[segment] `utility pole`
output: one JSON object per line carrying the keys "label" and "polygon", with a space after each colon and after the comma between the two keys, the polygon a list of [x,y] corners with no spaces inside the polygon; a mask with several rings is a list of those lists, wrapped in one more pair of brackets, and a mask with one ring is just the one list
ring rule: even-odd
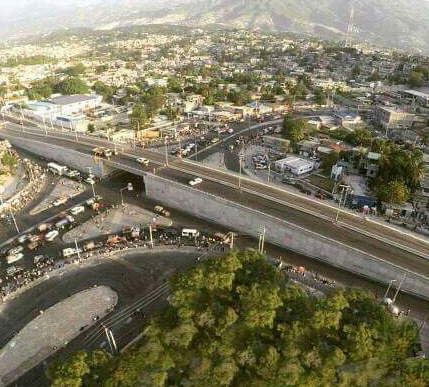
{"label": "utility pole", "polygon": [[350,187],[350,186],[341,185],[338,187],[341,187],[340,198],[339,196],[338,206],[336,214],[335,223],[338,223],[339,215],[343,199],[343,193],[344,195],[344,204],[345,206],[348,191]]}
{"label": "utility pole", "polygon": [[80,259],[81,258],[79,249],[76,237],[74,240],[75,244],[75,246],[78,258]]}
{"label": "utility pole", "polygon": [[242,163],[244,160],[244,155],[241,151],[239,155],[239,175],[238,186],[241,191],[241,184],[242,168]]}
{"label": "utility pole", "polygon": [[[11,216],[14,223],[14,225],[18,234],[20,233],[20,231],[16,221],[16,219],[13,213],[12,208],[10,204],[8,204],[9,211]],[[4,203],[3,199],[2,196],[2,195],[4,191],[4,189],[5,188],[1,187],[0,196],[0,203],[3,207]]]}
{"label": "utility pole", "polygon": [[45,132],[45,135],[48,136],[47,127],[46,126],[45,117],[43,117],[43,124]]}
{"label": "utility pole", "polygon": [[152,223],[149,224],[149,229],[150,239],[151,247],[154,248],[153,236],[152,227]]}

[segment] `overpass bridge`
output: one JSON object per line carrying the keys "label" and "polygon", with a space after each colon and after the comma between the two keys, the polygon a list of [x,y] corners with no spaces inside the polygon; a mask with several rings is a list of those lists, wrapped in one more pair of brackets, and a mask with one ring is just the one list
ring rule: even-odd
{"label": "overpass bridge", "polygon": [[[393,279],[399,280],[406,274],[403,289],[408,292],[429,299],[429,244],[423,239],[364,218],[346,210],[341,210],[338,224],[334,221],[337,207],[272,185],[242,177],[229,171],[215,169],[189,160],[184,160],[164,154],[127,145],[113,143],[107,140],[68,132],[54,131],[8,123],[0,131],[0,138],[8,139],[12,144],[49,159],[55,160],[84,171],[90,166],[98,176],[120,169],[144,178],[146,194],[150,197],[166,204],[257,237],[264,227],[266,231],[266,240],[270,242],[380,282],[388,283]],[[91,149],[97,146],[104,146],[117,149],[119,155],[95,163]],[[186,183],[195,176],[203,178],[203,183],[192,188]],[[143,167],[135,161],[137,157],[144,157],[150,160],[150,167]]]}

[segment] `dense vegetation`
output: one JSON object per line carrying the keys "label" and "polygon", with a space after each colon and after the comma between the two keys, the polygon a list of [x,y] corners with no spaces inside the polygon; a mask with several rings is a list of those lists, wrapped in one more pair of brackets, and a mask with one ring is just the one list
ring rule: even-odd
{"label": "dense vegetation", "polygon": [[102,387],[162,387],[166,386],[219,387],[371,387],[426,387],[429,380],[429,361],[410,357],[419,330],[410,320],[394,318],[373,296],[360,290],[338,291],[326,298],[316,299],[298,286],[289,286],[285,277],[261,255],[255,251],[241,252],[234,251],[220,259],[214,259],[194,267],[187,273],[173,280],[171,285],[173,293],[169,306],[156,315],[146,328],[142,342],[115,360],[100,350],[90,354],[80,352],[65,362],[52,364],[49,373],[53,387]]}

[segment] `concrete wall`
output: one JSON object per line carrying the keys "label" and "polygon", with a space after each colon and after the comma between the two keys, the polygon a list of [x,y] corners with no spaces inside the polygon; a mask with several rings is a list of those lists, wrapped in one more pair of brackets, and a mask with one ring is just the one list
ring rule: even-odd
{"label": "concrete wall", "polygon": [[[336,241],[310,231],[288,222],[226,200],[222,198],[193,189],[187,186],[152,175],[144,176],[146,193],[150,198],[161,202],[171,207],[182,210],[204,219],[215,222],[229,228],[257,237],[265,226],[267,233],[266,241],[285,248],[322,261],[332,265],[386,284],[393,278],[401,278],[406,271],[402,268]],[[429,299],[429,278],[412,272],[407,272],[407,276],[403,286],[403,291]]]}
{"label": "concrete wall", "polygon": [[112,169],[103,164],[101,159],[99,163],[95,163],[92,155],[86,154],[81,152],[50,144],[47,144],[41,141],[38,141],[27,139],[18,138],[4,133],[0,133],[1,138],[8,139],[13,146],[18,147],[32,153],[43,157],[49,160],[53,160],[60,164],[63,164],[67,166],[78,170],[82,172],[88,173],[88,167],[92,167],[92,173],[99,178],[107,175],[111,173]]}

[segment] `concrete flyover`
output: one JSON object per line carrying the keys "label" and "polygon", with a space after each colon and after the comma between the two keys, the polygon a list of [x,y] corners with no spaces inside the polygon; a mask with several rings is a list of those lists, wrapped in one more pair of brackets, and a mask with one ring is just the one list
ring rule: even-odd
{"label": "concrete flyover", "polygon": [[[361,274],[382,282],[388,282],[392,279],[400,279],[405,271],[427,278],[429,277],[429,266],[428,243],[424,240],[374,222],[368,221],[357,215],[348,211],[341,211],[340,223],[336,224],[331,220],[335,217],[336,207],[274,186],[243,177],[239,179],[238,175],[228,171],[216,170],[188,160],[182,160],[168,156],[168,166],[165,155],[155,152],[125,145],[118,146],[119,155],[104,163],[104,167],[97,171],[102,174],[111,169],[120,169],[145,177],[147,193],[151,193],[151,185],[156,181],[147,177],[153,174],[170,182],[185,185],[190,178],[200,175],[205,181],[192,191],[204,198],[207,194],[275,218],[280,222],[285,221],[298,227],[301,234],[303,229],[312,233],[313,237],[324,238],[361,252],[368,257],[377,258],[394,266],[395,270],[383,276],[361,272]],[[57,151],[61,147],[61,153],[78,152],[83,158],[91,157],[91,149],[96,145],[115,146],[109,141],[88,136],[79,136],[77,142],[74,134],[65,132],[45,132],[37,128],[25,128],[25,134],[20,126],[9,124],[0,130],[0,137],[9,139],[14,144],[39,155],[46,156],[47,144]],[[317,249],[310,253],[307,249],[307,242],[297,235],[296,240],[300,241],[301,247],[294,245],[296,251],[319,258]],[[147,169],[135,162],[136,157],[147,157],[152,163]],[[187,210],[197,216],[207,217],[190,206]],[[429,298],[429,289],[419,293],[421,297]],[[353,269],[337,262],[338,266],[357,272],[356,266]],[[247,232],[242,226],[237,225],[235,229]],[[418,294],[417,290],[409,288],[409,292]],[[58,156],[53,152],[50,158],[65,157]],[[79,169],[79,162],[75,161],[75,167]],[[158,196],[157,200],[169,199]],[[291,248],[289,241],[284,247]],[[366,271],[364,262],[361,271]],[[32,143],[30,150],[26,143]],[[237,189],[240,179],[241,189]]]}

